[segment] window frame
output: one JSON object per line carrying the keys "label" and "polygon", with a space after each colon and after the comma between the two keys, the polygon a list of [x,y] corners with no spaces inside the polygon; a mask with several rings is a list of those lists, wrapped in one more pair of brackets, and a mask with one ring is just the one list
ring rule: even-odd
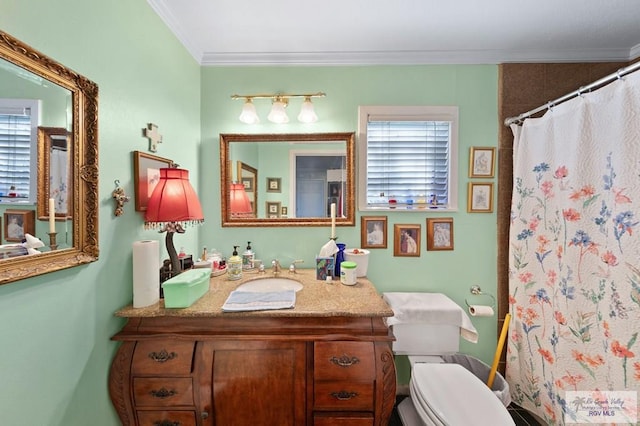
{"label": "window frame", "polygon": [[[38,172],[37,161],[38,149],[37,151],[38,135],[38,127],[40,123],[40,119],[41,101],[36,99],[24,99],[0,98],[0,112],[28,108],[30,109],[30,126],[31,130],[30,139],[30,165],[29,194],[28,198],[17,200],[11,199],[12,203],[21,204],[35,204],[37,201],[37,176]],[[4,195],[3,199],[8,198]]]}
{"label": "window frame", "polygon": [[[358,165],[357,169],[358,193],[358,210],[366,212],[412,212],[416,213],[435,212],[458,212],[458,156],[459,144],[458,140],[459,110],[458,106],[385,106],[375,105],[373,106],[358,106]],[[378,118],[382,117],[390,121],[415,121],[419,120],[426,121],[451,121],[448,172],[448,202],[446,206],[439,206],[435,208],[401,208],[378,206],[368,206],[367,201],[367,127],[368,121],[371,116]]]}

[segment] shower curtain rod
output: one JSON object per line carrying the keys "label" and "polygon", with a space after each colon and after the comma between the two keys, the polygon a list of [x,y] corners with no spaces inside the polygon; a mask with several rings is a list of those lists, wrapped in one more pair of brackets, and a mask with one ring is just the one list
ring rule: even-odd
{"label": "shower curtain rod", "polygon": [[546,109],[549,109],[561,103],[588,92],[614,80],[619,79],[628,74],[640,69],[640,61],[639,61],[627,67],[619,69],[618,71],[600,79],[586,86],[582,86],[577,90],[554,100],[549,102],[546,104],[517,116],[508,118],[504,120],[505,127],[515,123],[520,124],[524,119],[528,118],[537,113]]}

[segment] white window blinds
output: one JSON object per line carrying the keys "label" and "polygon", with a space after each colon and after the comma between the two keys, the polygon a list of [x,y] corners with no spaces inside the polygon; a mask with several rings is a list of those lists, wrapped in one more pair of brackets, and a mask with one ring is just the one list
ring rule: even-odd
{"label": "white window blinds", "polygon": [[13,194],[20,198],[28,198],[30,187],[30,175],[31,121],[27,111],[27,115],[5,114],[0,114],[0,191],[5,196]]}
{"label": "white window blinds", "polygon": [[411,205],[417,203],[431,202],[435,198],[440,205],[448,203],[449,164],[451,121],[383,121],[374,119],[369,120],[367,127],[367,202],[369,206],[385,206],[394,201],[398,204]]}
{"label": "white window blinds", "polygon": [[38,100],[24,100],[0,99],[0,196],[14,198],[21,201],[30,202],[35,202],[36,160],[36,155]]}

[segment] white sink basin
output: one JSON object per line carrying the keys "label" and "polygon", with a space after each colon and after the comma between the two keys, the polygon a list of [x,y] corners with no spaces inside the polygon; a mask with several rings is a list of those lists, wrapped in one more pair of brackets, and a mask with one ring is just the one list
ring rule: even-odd
{"label": "white sink basin", "polygon": [[267,278],[261,278],[249,281],[239,286],[236,290],[251,292],[269,292],[291,290],[298,291],[302,289],[303,287],[301,283],[293,279],[274,277]]}

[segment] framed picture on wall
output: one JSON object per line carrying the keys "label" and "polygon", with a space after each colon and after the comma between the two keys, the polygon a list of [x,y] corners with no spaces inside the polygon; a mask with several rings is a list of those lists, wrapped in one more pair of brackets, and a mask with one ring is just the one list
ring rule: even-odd
{"label": "framed picture on wall", "polygon": [[493,178],[495,171],[495,159],[496,147],[470,147],[469,170],[469,178]]}
{"label": "framed picture on wall", "polygon": [[172,160],[160,157],[139,151],[134,151],[134,177],[135,211],[146,211],[149,199],[152,193],[159,181],[160,177],[159,169],[172,167],[174,164]]}
{"label": "framed picture on wall", "polygon": [[394,256],[420,257],[420,245],[421,225],[417,224],[394,224]]}
{"label": "framed picture on wall", "polygon": [[493,209],[493,183],[489,182],[481,182],[477,183],[473,182],[468,182],[468,200],[467,211],[471,213],[490,213]]}
{"label": "framed picture on wall", "polygon": [[448,217],[446,218],[427,218],[427,250],[431,251],[434,250],[454,250],[453,218]]}
{"label": "framed picture on wall", "polygon": [[28,233],[35,236],[35,212],[32,210],[13,210],[9,209],[4,211],[4,229],[5,241],[10,242],[21,242],[25,238],[25,234]]}
{"label": "framed picture on wall", "polygon": [[241,179],[241,183],[242,183],[246,192],[253,192],[255,186],[254,181],[254,177],[242,177]]}
{"label": "framed picture on wall", "polygon": [[369,249],[376,248],[387,248],[387,216],[361,216],[361,247]]}
{"label": "framed picture on wall", "polygon": [[267,192],[281,192],[281,178],[269,177],[267,177],[267,185],[266,183]]}
{"label": "framed picture on wall", "polygon": [[280,217],[281,207],[281,202],[266,202],[266,213],[268,218],[278,218]]}

